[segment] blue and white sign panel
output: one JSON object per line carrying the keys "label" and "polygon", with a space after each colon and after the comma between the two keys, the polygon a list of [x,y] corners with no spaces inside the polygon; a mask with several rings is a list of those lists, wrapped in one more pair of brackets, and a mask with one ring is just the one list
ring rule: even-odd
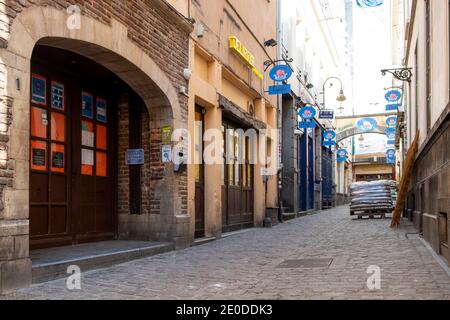
{"label": "blue and white sign panel", "polygon": [[388,138],[387,144],[391,145],[395,144],[396,132],[396,128],[388,128],[387,127],[386,132],[387,140]]}
{"label": "blue and white sign panel", "polygon": [[402,95],[400,91],[398,90],[391,90],[387,92],[385,96],[386,100],[390,103],[397,102],[401,99]]}
{"label": "blue and white sign panel", "polygon": [[334,118],[334,111],[332,110],[320,110],[319,113],[319,119],[326,119],[333,120]]}
{"label": "blue and white sign panel", "polygon": [[395,128],[397,125],[397,117],[393,116],[386,119],[386,125],[390,128]]}
{"label": "blue and white sign panel", "polygon": [[347,161],[348,157],[348,151],[345,149],[339,149],[337,152],[337,161],[339,162],[343,162]]}
{"label": "blue and white sign panel", "polygon": [[270,72],[269,74],[270,78],[274,81],[279,82],[287,81],[292,75],[292,69],[287,65],[278,65],[274,67],[273,67]]}
{"label": "blue and white sign panel", "polygon": [[298,115],[304,120],[309,120],[313,119],[316,115],[317,113],[314,107],[310,106],[305,106],[298,111]]}
{"label": "blue and white sign panel", "polygon": [[384,1],[385,0],[356,0],[356,4],[361,8],[372,8],[377,7],[383,5]]}
{"label": "blue and white sign panel", "polygon": [[397,103],[393,103],[395,104],[387,104],[386,107],[386,111],[396,111],[400,108],[398,107],[401,107],[401,104]]}
{"label": "blue and white sign panel", "polygon": [[323,136],[323,145],[326,146],[333,146],[337,143],[335,142],[336,134],[333,130],[326,130],[328,131],[324,131]]}
{"label": "blue and white sign panel", "polygon": [[298,115],[301,119],[298,124],[299,128],[315,128],[316,124],[314,120],[313,120],[317,113],[314,107],[310,106],[306,106],[304,107],[299,109],[298,114]]}
{"label": "blue and white sign panel", "polygon": [[126,165],[143,165],[144,163],[144,149],[128,149],[126,153]]}
{"label": "blue and white sign panel", "polygon": [[393,149],[389,149],[386,151],[386,155],[387,163],[391,164],[395,164],[396,158],[396,151]]}
{"label": "blue and white sign panel", "polygon": [[285,85],[269,86],[269,95],[273,95],[288,94],[291,92],[291,87],[290,83]]}
{"label": "blue and white sign panel", "polygon": [[369,132],[375,130],[378,126],[376,119],[372,118],[362,118],[364,119],[360,119],[357,123],[357,127],[362,131],[365,132]]}

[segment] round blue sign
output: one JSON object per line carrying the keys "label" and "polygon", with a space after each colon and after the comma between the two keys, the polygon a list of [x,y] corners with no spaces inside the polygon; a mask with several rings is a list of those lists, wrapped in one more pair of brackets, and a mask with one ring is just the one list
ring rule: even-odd
{"label": "round blue sign", "polygon": [[385,97],[388,102],[395,102],[400,100],[402,96],[401,92],[397,90],[391,90],[386,93]]}
{"label": "round blue sign", "polygon": [[393,159],[394,157],[395,159],[396,153],[396,151],[394,149],[390,149],[386,151],[387,158]]}
{"label": "round blue sign", "polygon": [[288,80],[292,75],[292,69],[287,65],[278,65],[274,67],[270,71],[269,75],[272,80],[278,82],[282,82]]}
{"label": "round blue sign", "polygon": [[394,117],[390,117],[386,119],[386,123],[389,128],[393,128],[397,126],[397,117],[393,116]]}
{"label": "round blue sign", "polygon": [[332,130],[326,130],[328,131],[324,131],[323,136],[324,139],[328,140],[332,140],[336,138],[336,133]]}
{"label": "round blue sign", "polygon": [[388,128],[386,131],[387,138],[391,140],[395,139],[396,137],[396,130],[393,128]]}
{"label": "round blue sign", "polygon": [[361,131],[366,132],[372,131],[376,129],[378,126],[378,125],[377,121],[373,118],[362,118],[364,119],[360,119],[357,123],[357,126]]}
{"label": "round blue sign", "polygon": [[337,155],[340,159],[341,158],[347,157],[348,153],[349,152],[345,149],[340,149],[337,151]]}
{"label": "round blue sign", "polygon": [[306,106],[306,107],[301,108],[298,113],[299,116],[305,120],[309,120],[313,119],[316,115],[317,113],[314,107],[310,106]]}

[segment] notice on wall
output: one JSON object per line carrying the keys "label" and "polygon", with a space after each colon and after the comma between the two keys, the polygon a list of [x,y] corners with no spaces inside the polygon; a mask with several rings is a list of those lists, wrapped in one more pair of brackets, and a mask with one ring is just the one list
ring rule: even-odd
{"label": "notice on wall", "polygon": [[89,149],[82,149],[81,160],[81,164],[84,165],[93,166],[94,164],[94,151]]}
{"label": "notice on wall", "polygon": [[97,116],[96,116],[98,121],[105,123],[107,122],[107,104],[106,100],[101,98],[97,98],[96,104]]}
{"label": "notice on wall", "polygon": [[33,148],[32,151],[32,165],[35,166],[45,166],[46,164],[46,151],[45,149],[41,149]]}
{"label": "notice on wall", "polygon": [[83,146],[94,147],[94,127],[93,123],[86,121],[82,121],[82,144]]}
{"label": "notice on wall", "polygon": [[172,131],[171,126],[166,126],[162,127],[162,142],[164,143],[171,142],[171,137]]}
{"label": "notice on wall", "polygon": [[144,150],[142,149],[128,149],[126,153],[126,165],[140,165],[144,164]]}
{"label": "notice on wall", "polygon": [[162,161],[163,163],[167,163],[172,161],[172,146],[170,145],[166,145],[162,146]]}

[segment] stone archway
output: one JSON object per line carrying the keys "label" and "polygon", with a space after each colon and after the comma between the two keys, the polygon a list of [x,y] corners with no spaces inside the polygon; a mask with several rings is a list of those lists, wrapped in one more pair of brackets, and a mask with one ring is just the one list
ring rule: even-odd
{"label": "stone archway", "polygon": [[363,134],[378,134],[385,135],[386,133],[387,127],[382,126],[378,126],[375,130],[367,131],[361,130],[361,129],[357,127],[353,127],[340,132],[337,134],[336,141],[338,143],[353,136]]}
{"label": "stone archway", "polygon": [[[14,236],[20,250],[13,260],[5,261],[4,266],[8,265],[9,272],[0,270],[0,277],[5,278],[11,277],[11,285],[1,284],[8,288],[26,286],[31,282],[31,264],[28,251],[29,217],[29,144],[30,114],[29,110],[31,57],[36,44],[44,45],[69,50],[96,61],[117,75],[140,95],[151,115],[151,122],[167,125],[171,125],[173,129],[187,128],[186,117],[183,112],[177,91],[169,78],[146,52],[129,39],[126,26],[112,18],[109,25],[81,14],[81,28],[77,30],[70,30],[65,26],[68,16],[66,12],[49,6],[33,6],[25,9],[15,17],[11,25],[6,47],[0,50],[0,71],[5,74],[5,85],[0,96],[2,103],[2,112],[11,114],[11,118],[0,125],[0,133],[8,142],[6,150],[2,150],[1,161],[11,172],[11,181],[2,191],[3,209],[0,213],[0,232]],[[161,215],[151,221],[157,225],[166,224],[163,232],[155,228],[154,233],[163,237],[185,237],[185,234],[176,234],[172,225],[176,223],[178,214],[182,213],[185,199],[177,193],[177,181],[185,176],[176,177],[172,170],[166,170],[164,178],[157,185],[166,196],[161,198]]]}

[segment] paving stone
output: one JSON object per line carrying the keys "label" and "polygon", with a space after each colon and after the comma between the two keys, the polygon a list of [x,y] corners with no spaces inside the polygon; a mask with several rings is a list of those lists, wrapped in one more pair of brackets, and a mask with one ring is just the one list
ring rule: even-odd
{"label": "paving stone", "polygon": [[[339,299],[450,299],[450,277],[437,262],[418,238],[406,238],[404,233],[415,232],[411,224],[404,222],[399,229],[389,229],[389,220],[371,220],[355,221],[350,217],[348,206],[339,208],[289,221],[269,229],[254,229],[202,245],[145,258],[102,269],[89,271],[82,274],[82,291],[70,291],[66,289],[66,279],[61,279],[37,285],[0,298],[5,299],[123,299],[127,300],[144,299],[311,299],[318,300]],[[276,267],[284,261],[302,259],[334,259],[327,268],[282,269]],[[367,288],[367,268],[372,265],[379,266],[381,270],[381,289],[372,291]]]}

